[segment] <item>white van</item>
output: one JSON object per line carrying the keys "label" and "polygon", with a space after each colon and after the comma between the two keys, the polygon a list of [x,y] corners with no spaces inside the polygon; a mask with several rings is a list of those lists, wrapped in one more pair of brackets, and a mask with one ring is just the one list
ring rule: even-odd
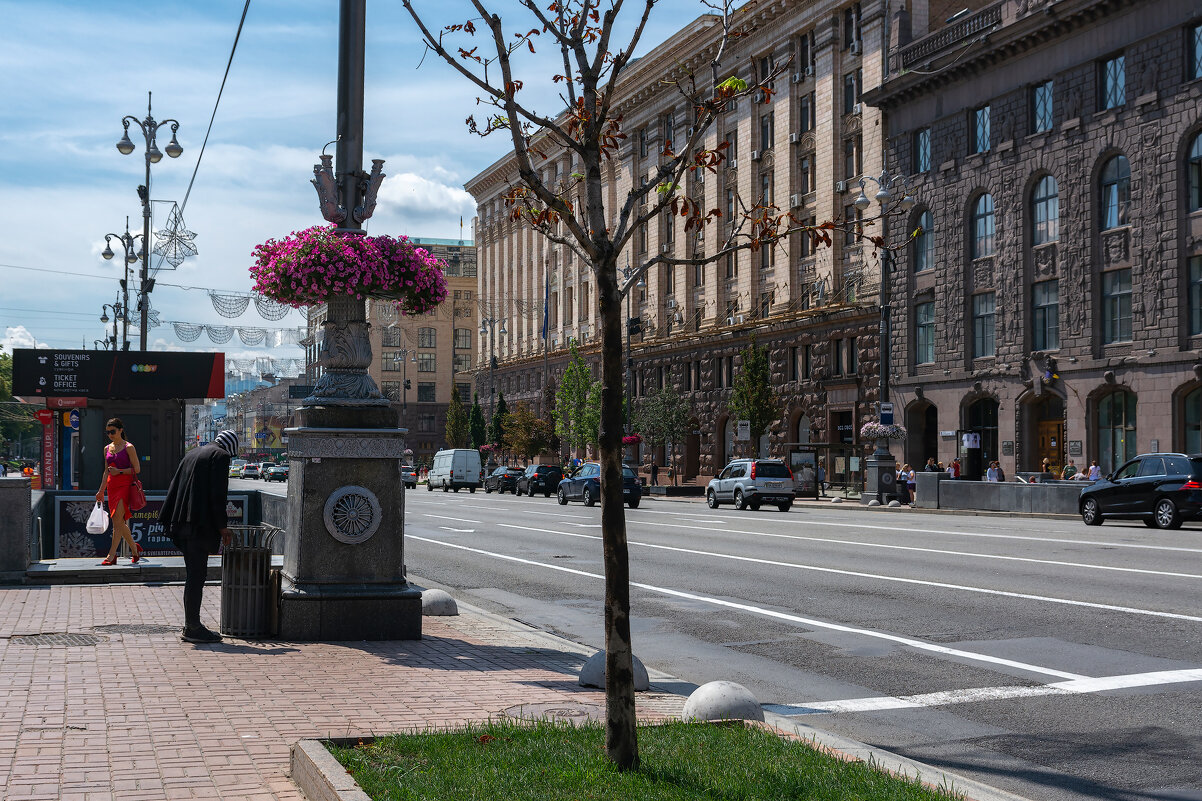
{"label": "white van", "polygon": [[474,449],[451,449],[439,451],[435,456],[427,478],[427,490],[432,491],[439,486],[445,492],[452,488],[456,493],[461,488],[468,488],[473,494],[482,484],[482,469],[479,452]]}

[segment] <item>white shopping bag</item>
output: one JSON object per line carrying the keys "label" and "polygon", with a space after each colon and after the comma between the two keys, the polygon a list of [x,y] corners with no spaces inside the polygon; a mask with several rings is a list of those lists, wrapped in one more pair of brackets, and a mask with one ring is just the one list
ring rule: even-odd
{"label": "white shopping bag", "polygon": [[90,534],[102,534],[108,529],[110,520],[109,514],[105,510],[100,502],[97,502],[86,523],[86,531]]}

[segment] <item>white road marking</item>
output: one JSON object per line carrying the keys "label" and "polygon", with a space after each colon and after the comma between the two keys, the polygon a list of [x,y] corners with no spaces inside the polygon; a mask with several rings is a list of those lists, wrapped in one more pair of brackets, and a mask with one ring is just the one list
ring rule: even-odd
{"label": "white road marking", "polygon": [[423,513],[423,516],[433,518],[467,523],[482,524],[482,521],[473,520],[427,513]]}
{"label": "white road marking", "polygon": [[546,516],[575,518],[582,519],[594,519],[594,516],[588,515],[579,515],[560,512],[527,511],[525,514],[541,515]]}
{"label": "white road marking", "polygon": [[[710,604],[798,624],[806,627],[836,631],[883,640],[918,649],[956,658],[1016,669],[1021,671],[1046,675],[1067,679],[1084,679],[1086,676],[987,655],[952,648],[889,633],[828,622],[746,604],[637,582],[630,582],[630,586],[673,597]],[[563,566],[550,564],[433,539],[410,535],[411,539],[509,561],[595,579],[604,580],[604,575]],[[567,534],[571,536],[588,537],[582,534]]]}
{"label": "white road marking", "polygon": [[799,704],[765,705],[765,709],[786,716],[848,713],[931,707],[1053,695],[1087,694],[1117,690],[1202,681],[1202,669],[1179,670],[1079,679],[1036,686],[1009,686],[965,689],[898,697],[889,696],[831,701],[804,702]]}
{"label": "white road marking", "polygon": [[[858,541],[853,541],[798,535],[782,534],[736,529],[721,529],[722,533],[745,534],[754,536],[778,538],[875,548],[909,551],[937,554],[1033,563],[1047,565],[1154,575],[1168,577],[1202,579],[1202,574],[1183,573],[1125,567],[1098,565],[1057,560],[1038,559],[1025,557],[955,551],[951,550]],[[643,525],[651,526],[681,528],[706,531],[714,531],[712,526],[703,527],[645,521]]]}
{"label": "white road marking", "polygon": [[570,522],[565,524],[583,528],[600,528],[603,526],[599,523],[576,523]]}
{"label": "white road marking", "polygon": [[458,533],[474,533],[476,529],[462,529],[454,528],[446,526],[439,526],[440,529],[446,530]]}
{"label": "white road marking", "polygon": [[[1202,617],[1069,599],[924,580],[786,562],[640,542],[628,540],[629,545],[689,554],[803,570],[948,589],[991,595],[1098,609],[1202,623]],[[589,535],[540,529],[504,524],[498,526],[528,531],[598,539],[602,538]]]}

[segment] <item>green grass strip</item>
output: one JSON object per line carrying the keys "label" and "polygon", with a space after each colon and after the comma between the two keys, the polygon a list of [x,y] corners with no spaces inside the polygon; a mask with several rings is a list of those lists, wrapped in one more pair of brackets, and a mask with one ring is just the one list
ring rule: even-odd
{"label": "green grass strip", "polygon": [[733,725],[681,723],[639,727],[638,740],[641,765],[637,771],[619,772],[605,757],[602,725],[575,726],[551,722],[493,721],[450,731],[393,735],[353,747],[326,746],[372,799],[381,801],[613,801],[636,798],[640,801],[786,801],[920,801],[955,798],[955,794],[925,787],[916,780],[900,778],[868,763],[840,759],[797,740],[786,740],[764,730]]}

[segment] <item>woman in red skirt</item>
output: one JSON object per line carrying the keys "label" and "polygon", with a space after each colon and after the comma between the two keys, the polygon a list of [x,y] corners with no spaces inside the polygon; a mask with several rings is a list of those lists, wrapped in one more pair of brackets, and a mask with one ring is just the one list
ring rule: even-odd
{"label": "woman in red skirt", "polygon": [[105,430],[111,442],[105,449],[105,471],[101,486],[95,497],[98,502],[102,502],[107,489],[110,514],[113,527],[112,543],[108,555],[101,565],[112,565],[116,563],[117,550],[121,541],[128,542],[132,555],[131,563],[137,564],[143,549],[134,541],[128,525],[130,514],[130,491],[141,468],[135,447],[124,439],[124,427],[120,418],[112,418],[106,423]]}

